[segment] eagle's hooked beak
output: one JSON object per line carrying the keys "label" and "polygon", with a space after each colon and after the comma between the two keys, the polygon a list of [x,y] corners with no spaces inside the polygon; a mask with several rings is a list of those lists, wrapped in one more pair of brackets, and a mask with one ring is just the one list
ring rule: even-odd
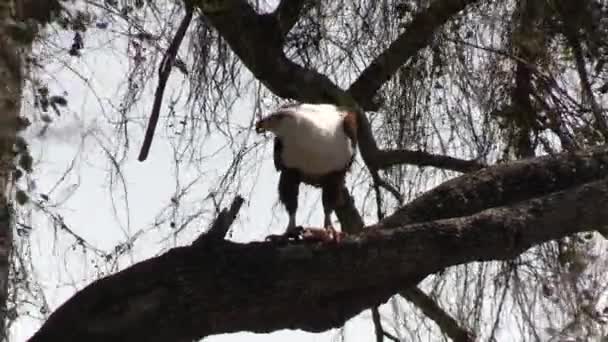
{"label": "eagle's hooked beak", "polygon": [[285,116],[283,113],[274,113],[264,118],[259,120],[255,125],[255,129],[257,133],[263,133],[267,131],[274,131],[274,129],[281,121]]}
{"label": "eagle's hooked beak", "polygon": [[262,119],[257,122],[256,121],[255,128],[256,133],[260,134],[266,131],[267,129],[267,120]]}

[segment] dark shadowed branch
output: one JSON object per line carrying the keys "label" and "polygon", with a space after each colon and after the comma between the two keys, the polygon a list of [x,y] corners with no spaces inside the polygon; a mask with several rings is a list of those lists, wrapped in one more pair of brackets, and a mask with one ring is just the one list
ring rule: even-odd
{"label": "dark shadowed branch", "polygon": [[476,172],[466,174],[446,182],[412,201],[378,223],[383,228],[397,227],[404,224],[460,216],[469,215],[488,208],[515,203],[524,199],[543,195],[551,192],[604,178],[608,169],[608,147],[602,146],[587,151],[573,152],[565,152],[555,156],[546,156],[521,160],[501,165],[495,165]]}
{"label": "dark shadowed branch", "polygon": [[287,34],[296,23],[301,15],[301,12],[304,7],[306,0],[281,0],[279,4],[275,10],[272,14],[277,22],[280,32],[283,37],[287,35]]}
{"label": "dark shadowed branch", "polygon": [[413,287],[400,292],[400,295],[415,304],[423,313],[437,324],[443,333],[450,337],[455,342],[471,342],[475,341],[474,335],[470,332],[460,327],[457,321],[441,308],[436,302],[417,287]]}
{"label": "dark shadowed branch", "polygon": [[185,14],[171,43],[162,59],[159,68],[159,79],[155,95],[152,109],[147,128],[138,159],[140,161],[145,161],[148,155],[152,142],[160,114],[164,91],[174,62],[178,51],[185,35],[187,29],[192,19],[194,8],[189,1],[185,1]]}
{"label": "dark shadowed branch", "polygon": [[[413,286],[425,277],[447,267],[475,261],[504,260],[511,259],[535,245],[608,224],[608,179],[605,175],[605,164],[592,162],[587,158],[586,172],[590,174],[593,168],[604,177],[578,185],[565,181],[537,190],[539,196],[510,203],[511,198],[490,201],[501,205],[469,215],[465,213],[453,213],[453,218],[410,224],[404,223],[391,229],[372,229],[360,234],[347,236],[341,244],[307,244],[284,245],[262,242],[239,244],[224,240],[214,243],[175,248],[160,256],[141,262],[115,274],[94,282],[76,294],[53,313],[31,341],[79,341],[136,340],[157,341],[195,339],[215,334],[242,331],[263,333],[285,328],[319,332],[339,326],[362,311],[385,301],[406,287]],[[513,184],[518,184],[536,169],[543,168],[542,157],[516,163],[527,164],[510,170]],[[448,182],[455,193],[467,193],[474,182],[470,178],[462,177]],[[494,168],[494,176],[509,173]],[[483,187],[489,183],[478,182],[476,186]],[[389,270],[381,265],[394,265]]]}
{"label": "dark shadowed branch", "polygon": [[219,241],[224,239],[230,227],[234,221],[241,207],[244,202],[244,200],[241,196],[237,195],[233,200],[231,204],[230,208],[224,208],[219,214],[207,232],[207,233],[202,235],[193,242],[195,245],[200,243],[205,240]]}
{"label": "dark shadowed branch", "polygon": [[372,316],[372,320],[374,324],[375,333],[376,337],[376,342],[383,342],[384,338],[384,331],[382,326],[381,319],[378,308],[378,306],[375,306],[371,308]]}
{"label": "dark shadowed branch", "polygon": [[381,321],[381,319],[379,311],[378,306],[376,306],[371,309],[372,313],[372,319],[374,324],[376,337],[376,341],[379,342],[383,342],[385,337],[392,341],[397,342],[399,342],[399,339],[386,331],[383,327]]}
{"label": "dark shadowed branch", "polygon": [[349,91],[358,101],[361,107],[367,110],[378,110],[377,106],[373,103],[372,99],[385,82],[389,80],[399,68],[419,51],[428,45],[438,29],[451,18],[471,4],[478,2],[478,0],[438,0],[432,2],[428,8],[415,15],[412,21],[405,27],[404,32],[363,71],[355,82],[350,86]]}
{"label": "dark shadowed branch", "polygon": [[443,169],[456,171],[465,173],[481,169],[486,166],[484,164],[474,160],[464,160],[447,156],[433,154],[421,151],[399,150],[380,150],[377,155],[375,165],[379,169],[384,169],[394,165],[403,164],[408,164],[420,166],[433,166]]}

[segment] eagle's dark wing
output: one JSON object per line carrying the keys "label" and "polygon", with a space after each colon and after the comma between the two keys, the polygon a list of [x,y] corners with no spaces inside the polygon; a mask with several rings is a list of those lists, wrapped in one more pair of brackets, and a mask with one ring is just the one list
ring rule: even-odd
{"label": "eagle's dark wing", "polygon": [[347,137],[349,138],[354,152],[348,164],[347,168],[351,168],[350,167],[354,160],[358,143],[358,136],[357,134],[358,126],[356,113],[352,112],[348,112],[345,117],[343,123],[343,128]]}
{"label": "eagle's dark wing", "polygon": [[282,162],[281,155],[283,148],[283,144],[281,140],[277,137],[275,137],[274,140],[273,152],[273,156],[275,168],[277,171],[281,171],[285,168]]}
{"label": "eagle's dark wing", "polygon": [[356,113],[352,112],[348,112],[345,116],[343,122],[343,128],[347,137],[349,138],[354,150],[357,146],[357,142],[358,138],[357,133],[358,128],[357,121]]}

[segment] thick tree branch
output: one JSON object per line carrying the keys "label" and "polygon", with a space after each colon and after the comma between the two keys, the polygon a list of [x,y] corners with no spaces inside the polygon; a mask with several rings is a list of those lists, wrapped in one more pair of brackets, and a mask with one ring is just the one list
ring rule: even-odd
{"label": "thick tree branch", "polygon": [[455,319],[454,319],[439,306],[436,302],[417,287],[413,287],[400,292],[400,295],[415,304],[424,314],[435,322],[445,334],[451,338],[453,342],[471,342],[475,341],[474,335],[470,332],[460,327]]}
{"label": "thick tree branch", "polygon": [[374,159],[376,160],[374,164],[378,169],[384,169],[397,164],[408,164],[422,166],[433,166],[443,169],[456,171],[465,173],[481,169],[486,166],[484,164],[474,160],[464,160],[447,156],[433,154],[421,151],[401,150],[379,150]]}
{"label": "thick tree branch", "polygon": [[[118,273],[96,281],[78,293],[55,311],[31,341],[77,341],[138,340],[155,341],[195,339],[214,334],[240,331],[267,332],[285,328],[322,331],[339,326],[361,311],[385,301],[404,287],[412,286],[428,275],[450,266],[475,261],[502,260],[511,259],[534,245],[608,224],[608,177],[600,180],[566,188],[570,184],[559,183],[556,190],[566,189],[539,198],[522,200],[509,206],[488,209],[470,216],[456,214],[454,218],[404,225],[390,229],[374,229],[372,233],[349,236],[340,244],[289,245],[285,246],[269,243],[237,244],[227,241],[176,248],[163,255],[144,261]],[[460,178],[451,186],[468,188],[470,179]],[[520,174],[512,173],[513,177],[524,176],[530,171],[521,165]],[[533,169],[540,158],[527,161]],[[596,163],[595,168],[605,171],[605,164]],[[393,265],[390,270],[380,265]],[[494,170],[497,175],[504,173]]]}
{"label": "thick tree branch", "polygon": [[61,3],[56,0],[38,1],[28,0],[15,1],[16,17],[22,20],[29,19],[33,19],[43,24],[51,22],[53,16],[59,15],[63,8]]}
{"label": "thick tree branch", "polygon": [[417,14],[407,27],[403,33],[363,71],[356,81],[350,86],[349,91],[365,110],[377,110],[377,106],[373,103],[372,98],[385,82],[409,59],[422,49],[428,45],[437,30],[451,18],[471,4],[478,2],[478,0],[434,0],[429,8]]}
{"label": "thick tree branch", "polygon": [[545,195],[549,193],[606,177],[608,166],[608,146],[601,146],[588,151],[572,152],[567,152],[554,156],[547,156],[520,160],[502,165],[495,165],[479,171],[460,176],[444,183],[432,190],[427,192],[375,225],[384,228],[397,227],[407,223],[414,223],[453,217],[470,215],[488,208],[512,204],[525,199]]}
{"label": "thick tree branch", "polygon": [[271,91],[279,97],[314,103],[325,102],[337,103],[336,99],[342,97],[344,92],[325,76],[313,70],[303,68],[286,57],[282,49],[283,37],[275,15],[259,15],[246,0],[232,0],[224,2],[223,7],[211,10],[206,6],[200,4],[202,0],[196,3],[202,10],[206,18],[219,33],[247,68]]}
{"label": "thick tree branch", "polygon": [[278,23],[278,27],[282,36],[285,37],[291,29],[297,22],[301,14],[301,12],[304,7],[306,0],[281,0],[279,4],[275,10],[272,14],[277,22]]}
{"label": "thick tree branch", "polygon": [[189,1],[185,1],[185,14],[171,43],[161,61],[158,72],[159,78],[152,109],[149,120],[144,139],[138,158],[140,162],[146,160],[152,143],[159,117],[165,88],[174,62],[178,51],[185,35],[187,29],[192,19],[194,9]]}

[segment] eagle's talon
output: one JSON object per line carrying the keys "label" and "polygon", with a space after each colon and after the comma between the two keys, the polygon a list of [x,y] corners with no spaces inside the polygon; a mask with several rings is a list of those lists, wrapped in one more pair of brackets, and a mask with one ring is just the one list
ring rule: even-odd
{"label": "eagle's talon", "polygon": [[342,239],[344,233],[335,231],[335,229],[331,228],[305,228],[302,233],[302,240],[308,242],[334,243],[339,243]]}
{"label": "eagle's talon", "polygon": [[297,240],[301,239],[301,236],[304,229],[302,226],[296,226],[294,227],[288,227],[284,235],[287,239],[292,238],[295,240]]}
{"label": "eagle's talon", "polygon": [[334,230],[336,229],[332,226],[334,225],[332,225],[325,227],[325,228],[328,233],[329,237],[329,242],[331,242],[340,243],[342,240],[344,236],[344,233],[340,231]]}
{"label": "eagle's talon", "polygon": [[276,243],[287,242],[287,238],[283,235],[275,234],[271,234],[273,235],[268,235],[265,239],[265,241],[273,243]]}

